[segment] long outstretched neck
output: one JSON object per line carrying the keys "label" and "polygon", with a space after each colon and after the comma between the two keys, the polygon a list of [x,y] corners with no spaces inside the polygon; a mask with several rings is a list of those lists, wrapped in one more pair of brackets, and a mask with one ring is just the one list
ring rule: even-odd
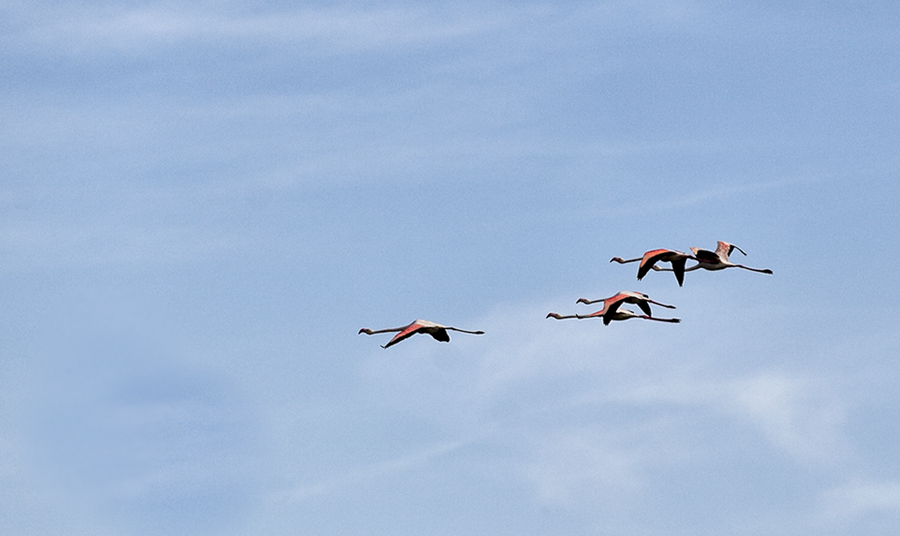
{"label": "long outstretched neck", "polygon": [[[672,272],[675,270],[672,268],[666,268],[655,265],[651,268],[655,271],[668,272]],[[698,263],[690,267],[685,268],[683,272],[688,272],[696,270],[700,268],[702,263]]]}
{"label": "long outstretched neck", "polygon": [[570,315],[564,316],[557,313],[552,312],[547,314],[548,315],[544,318],[553,318],[558,320],[565,319],[570,319],[575,318],[579,319],[584,317],[581,316],[576,314],[577,315]]}
{"label": "long outstretched neck", "polygon": [[612,262],[617,262],[621,264],[631,263],[634,262],[638,262],[642,260],[642,258],[629,259],[627,260],[620,257],[614,257],[609,261]]}
{"label": "long outstretched neck", "polygon": [[368,328],[363,328],[359,330],[358,334],[362,334],[364,333],[368,335],[391,332],[397,332],[401,331],[406,328],[402,327],[400,328],[393,328],[378,330],[372,330]]}

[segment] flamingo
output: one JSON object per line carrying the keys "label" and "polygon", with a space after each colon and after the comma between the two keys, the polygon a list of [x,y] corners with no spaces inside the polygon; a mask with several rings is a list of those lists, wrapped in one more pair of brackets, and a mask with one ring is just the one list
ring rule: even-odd
{"label": "flamingo", "polygon": [[431,335],[435,339],[441,342],[449,342],[450,340],[447,330],[451,330],[476,335],[483,335],[484,331],[471,331],[449,326],[445,326],[425,320],[418,319],[407,325],[397,328],[393,328],[378,330],[374,330],[367,328],[361,328],[358,333],[370,335],[388,332],[399,332],[385,345],[381,346],[385,349],[418,333]]}
{"label": "flamingo", "polygon": [[652,316],[650,305],[651,303],[659,306],[675,310],[676,306],[661,303],[650,299],[648,295],[641,293],[629,291],[621,291],[609,298],[594,300],[590,300],[586,298],[579,298],[575,303],[583,303],[588,305],[599,302],[604,302],[604,308],[608,307],[610,312],[614,312],[618,305],[624,303],[636,304],[647,316]]}
{"label": "flamingo", "polygon": [[[735,245],[722,241],[718,241],[716,250],[714,251],[692,247],[691,249],[698,263],[684,270],[686,272],[702,269],[713,271],[734,267],[765,274],[773,274],[773,270],[754,268],[739,264],[733,263],[729,261],[729,256],[735,249],[746,256],[745,252]],[[656,267],[652,268],[657,271],[668,271],[668,269]]]}
{"label": "flamingo", "polygon": [[602,317],[604,320],[604,325],[608,325],[610,320],[623,321],[632,318],[641,318],[647,320],[651,320],[672,323],[680,323],[680,318],[657,318],[646,315],[640,315],[632,311],[625,309],[619,309],[613,312],[611,316],[605,315],[603,310],[587,315],[570,315],[564,316],[554,312],[549,312],[545,318],[554,318],[559,320],[564,319],[569,319],[573,318],[582,319]]}
{"label": "flamingo", "polygon": [[[604,308],[588,315],[578,315],[562,317],[555,313],[548,314],[546,318],[553,317],[558,319],[567,318],[583,318],[602,317],[604,325],[608,325],[612,320],[624,320],[638,316],[648,319],[665,321],[670,322],[680,322],[680,319],[659,319],[651,317],[647,310],[643,309],[645,305],[649,310],[649,305],[645,302],[641,309],[648,313],[647,315],[637,315],[630,311],[618,308],[629,300],[635,300],[639,299],[634,295],[641,296],[637,293],[620,293],[610,298],[604,299]],[[582,298],[575,302],[590,302]]]}
{"label": "flamingo", "polygon": [[684,272],[687,259],[699,260],[696,257],[679,251],[667,249],[656,249],[645,252],[641,258],[630,259],[626,260],[619,257],[613,257],[610,262],[614,261],[623,264],[640,261],[637,277],[640,281],[648,272],[652,268],[659,270],[655,265],[658,262],[667,262],[671,263],[672,267],[671,271],[675,273],[679,286],[683,285]]}

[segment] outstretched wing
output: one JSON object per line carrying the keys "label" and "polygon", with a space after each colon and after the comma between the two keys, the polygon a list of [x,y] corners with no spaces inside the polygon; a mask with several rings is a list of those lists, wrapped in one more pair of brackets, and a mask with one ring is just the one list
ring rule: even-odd
{"label": "outstretched wing", "polygon": [[[408,326],[394,336],[384,347],[385,349],[408,338],[417,333],[425,327],[421,324],[417,322],[414,322]],[[445,331],[444,336],[447,336]]]}
{"label": "outstretched wing", "polygon": [[647,300],[638,300],[637,303],[638,307],[648,316],[652,317],[652,313],[650,305]]}
{"label": "outstretched wing", "polygon": [[659,249],[646,252],[643,256],[638,270],[637,279],[640,280],[650,271],[653,266],[663,255],[669,251],[665,249]]}
{"label": "outstretched wing", "polygon": [[445,328],[441,328],[437,329],[429,330],[429,334],[438,341],[443,342],[450,342],[450,337]]}
{"label": "outstretched wing", "polygon": [[604,301],[603,318],[604,325],[608,325],[614,318],[615,314],[619,307],[625,300],[628,296],[620,293]]}
{"label": "outstretched wing", "polygon": [[684,276],[687,257],[680,257],[671,261],[672,268],[679,286],[683,286]]}
{"label": "outstretched wing", "polygon": [[715,252],[720,259],[727,262],[730,254],[731,254],[735,247],[733,245],[723,241],[717,241],[717,248]]}

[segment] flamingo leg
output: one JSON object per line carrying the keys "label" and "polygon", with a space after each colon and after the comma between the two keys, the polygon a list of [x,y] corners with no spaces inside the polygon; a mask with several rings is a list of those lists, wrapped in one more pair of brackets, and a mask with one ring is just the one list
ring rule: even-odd
{"label": "flamingo leg", "polygon": [[676,309],[677,307],[676,306],[662,303],[651,300],[648,299],[647,302],[657,305],[661,307],[672,309]]}
{"label": "flamingo leg", "polygon": [[483,335],[484,331],[479,330],[475,331],[471,331],[453,327],[446,327],[445,329],[469,334],[478,335]]}
{"label": "flamingo leg", "polygon": [[647,320],[651,320],[663,322],[674,323],[680,323],[681,320],[677,318],[658,318],[647,316],[642,315],[639,317]]}

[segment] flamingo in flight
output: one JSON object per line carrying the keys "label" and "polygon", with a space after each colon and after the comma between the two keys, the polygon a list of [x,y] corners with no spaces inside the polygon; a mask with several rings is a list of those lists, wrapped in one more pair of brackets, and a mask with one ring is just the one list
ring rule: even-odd
{"label": "flamingo in flight", "polygon": [[[669,322],[680,322],[680,319],[661,319],[652,317],[649,313],[649,305],[644,301],[641,307],[647,314],[645,315],[638,315],[631,311],[624,309],[620,309],[621,304],[631,301],[640,305],[641,299],[639,293],[621,292],[614,296],[604,300],[604,305],[602,309],[593,313],[586,315],[579,315],[561,316],[556,313],[548,313],[547,318],[553,317],[557,319],[574,318],[582,319],[587,318],[602,317],[604,325],[608,325],[612,320],[626,320],[630,318],[638,317],[650,320],[655,320]],[[582,298],[577,302],[588,303],[594,303]],[[675,307],[663,304],[659,304],[671,308]]]}
{"label": "flamingo in flight", "polygon": [[[698,263],[684,270],[686,272],[702,269],[714,271],[735,267],[755,272],[773,275],[772,269],[763,269],[750,267],[740,264],[729,262],[729,256],[735,249],[746,256],[745,252],[735,245],[722,241],[718,241],[716,250],[714,251],[693,247],[691,249]],[[668,269],[656,267],[652,268],[657,271],[668,271]]]}
{"label": "flamingo in flight", "polygon": [[602,299],[592,300],[585,298],[579,298],[575,303],[583,303],[588,305],[600,302],[604,302],[604,308],[609,310],[609,314],[613,314],[620,304],[625,303],[635,304],[648,316],[652,316],[650,303],[663,307],[675,310],[675,306],[658,302],[653,300],[646,294],[630,291],[621,291],[611,297]]}
{"label": "flamingo in flight", "polygon": [[613,257],[609,262],[617,262],[623,264],[640,261],[637,277],[639,281],[648,273],[651,268],[661,270],[654,265],[658,262],[667,262],[671,263],[672,269],[678,282],[679,286],[683,286],[683,281],[686,262],[689,259],[699,260],[694,256],[676,250],[664,249],[656,249],[645,252],[641,258],[637,258],[625,260],[620,257]]}
{"label": "flamingo in flight", "polygon": [[549,312],[545,318],[554,318],[558,320],[575,318],[582,319],[602,317],[604,321],[604,325],[608,325],[610,320],[623,321],[632,318],[641,318],[647,320],[651,320],[672,323],[680,323],[680,318],[658,318],[647,315],[640,315],[632,311],[625,309],[617,309],[611,316],[605,315],[603,310],[586,315],[570,315],[564,316],[554,312]]}
{"label": "flamingo in flight", "polygon": [[373,330],[368,328],[361,328],[358,333],[370,335],[389,332],[398,332],[386,345],[382,345],[382,348],[387,348],[408,338],[417,333],[430,335],[435,339],[441,342],[449,342],[450,338],[447,331],[451,330],[469,334],[480,335],[485,333],[482,331],[471,331],[449,326],[445,326],[425,320],[418,319],[407,325],[401,327],[377,330]]}

